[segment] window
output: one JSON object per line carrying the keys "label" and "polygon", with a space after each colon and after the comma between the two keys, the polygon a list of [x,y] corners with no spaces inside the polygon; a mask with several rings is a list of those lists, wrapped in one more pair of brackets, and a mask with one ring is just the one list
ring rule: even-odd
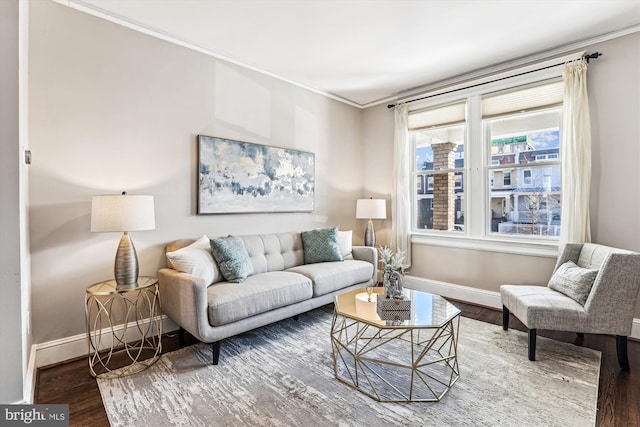
{"label": "window", "polygon": [[503,174],[503,186],[506,187],[510,187],[511,185],[511,172],[509,171],[504,171]]}
{"label": "window", "polygon": [[416,160],[413,171],[415,183],[427,182],[423,192],[415,192],[413,200],[413,233],[428,234],[432,237],[462,235],[475,241],[488,238],[511,239],[545,239],[558,240],[560,228],[561,198],[560,127],[561,123],[563,86],[561,79],[555,78],[494,92],[487,89],[476,89],[457,101],[414,110],[409,112],[409,139],[412,144]]}
{"label": "window", "polygon": [[[489,165],[489,175],[502,174],[504,183],[501,189],[493,188],[488,197],[492,212],[491,229],[490,234],[511,235],[522,237],[558,237],[560,230],[559,223],[561,208],[559,145],[561,114],[561,108],[553,107],[538,111],[503,115],[484,120],[488,140],[493,149],[496,145],[494,141],[503,141],[507,138],[512,138],[512,143],[502,145],[501,149],[514,154],[513,163],[508,165],[509,171],[502,169],[505,165],[495,166]],[[512,178],[522,176],[522,182]]]}

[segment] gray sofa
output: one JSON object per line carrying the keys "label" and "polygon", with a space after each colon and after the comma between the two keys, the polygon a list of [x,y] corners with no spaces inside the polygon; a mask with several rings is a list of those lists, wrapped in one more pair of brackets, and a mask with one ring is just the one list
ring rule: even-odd
{"label": "gray sofa", "polygon": [[225,281],[211,254],[207,236],[194,240],[185,239],[173,241],[167,245],[167,267],[157,271],[163,312],[181,327],[181,334],[186,330],[202,342],[212,343],[213,355],[213,364],[218,364],[221,340],[310,310],[332,302],[334,295],[358,287],[373,286],[377,273],[377,250],[371,247],[351,246],[351,233],[339,232],[340,250],[344,261],[324,262],[305,265],[301,232],[239,236],[250,258],[254,273],[241,283],[232,283]]}

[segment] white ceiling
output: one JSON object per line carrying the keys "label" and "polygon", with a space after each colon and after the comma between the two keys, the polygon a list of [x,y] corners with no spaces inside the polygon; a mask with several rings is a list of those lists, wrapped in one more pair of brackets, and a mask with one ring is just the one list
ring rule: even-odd
{"label": "white ceiling", "polygon": [[362,107],[394,99],[415,89],[512,60],[572,46],[579,42],[617,31],[628,32],[637,31],[640,25],[640,0],[167,0],[55,0],[75,8],[191,47]]}

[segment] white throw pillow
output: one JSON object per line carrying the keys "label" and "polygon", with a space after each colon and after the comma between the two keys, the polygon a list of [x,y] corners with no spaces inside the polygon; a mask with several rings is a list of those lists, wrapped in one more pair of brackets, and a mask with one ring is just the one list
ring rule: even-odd
{"label": "white throw pillow", "polygon": [[178,271],[191,274],[196,276],[204,278],[207,284],[213,283],[216,278],[219,278],[220,274],[214,261],[211,250],[210,240],[205,234],[202,237],[190,245],[172,252],[167,252],[166,254],[169,266]]}
{"label": "white throw pillow", "polygon": [[341,231],[339,230],[337,234],[337,241],[341,255],[342,255],[343,259],[350,259],[352,250],[352,230]]}

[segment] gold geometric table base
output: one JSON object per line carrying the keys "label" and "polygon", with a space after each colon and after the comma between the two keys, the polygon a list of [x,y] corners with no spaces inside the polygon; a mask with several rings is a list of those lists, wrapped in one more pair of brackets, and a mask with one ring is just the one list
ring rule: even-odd
{"label": "gold geometric table base", "polygon": [[333,354],[334,371],[336,379],[381,402],[405,402],[438,401],[447,393],[460,376],[457,358],[457,347],[459,323],[459,314],[440,327],[435,326],[405,327],[379,327],[344,316],[334,311],[331,335]]}
{"label": "gold geometric table base", "polygon": [[[87,335],[89,362],[89,369],[92,376],[99,378],[115,378],[134,374],[148,368],[159,358],[162,348],[161,344],[162,326],[158,283],[154,277],[140,277],[138,288],[117,289],[114,280],[103,282],[93,285],[87,289],[85,302],[86,308]],[[112,366],[115,359],[119,362],[117,366]]]}

